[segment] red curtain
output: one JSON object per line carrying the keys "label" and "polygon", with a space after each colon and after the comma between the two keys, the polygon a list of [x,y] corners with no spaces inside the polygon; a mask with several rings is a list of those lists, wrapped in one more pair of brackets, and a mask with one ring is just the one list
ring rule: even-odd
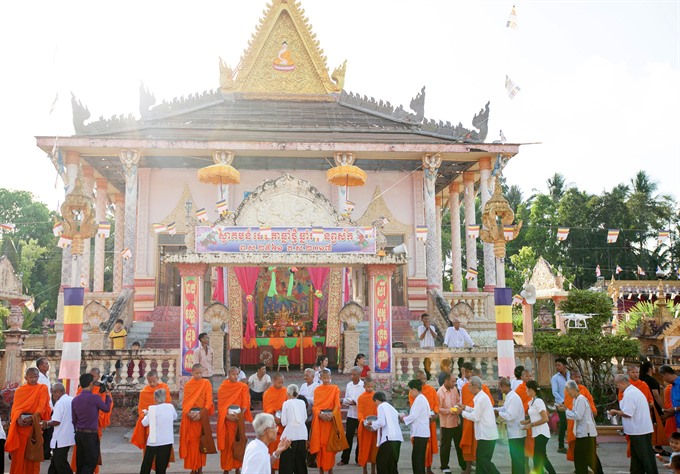
{"label": "red curtain", "polygon": [[[311,280],[315,290],[323,291],[323,286],[326,279],[330,271],[330,267],[308,267],[307,269]],[[317,327],[318,319],[318,307],[320,298],[318,298],[314,295],[312,295],[314,304],[313,325],[313,331],[316,331]]]}
{"label": "red curtain", "polygon": [[247,343],[256,336],[254,298],[253,294],[259,273],[259,267],[234,267],[234,271],[242,291],[246,294],[247,304],[247,321],[245,333],[245,339]]}
{"label": "red curtain", "polygon": [[225,304],[224,281],[224,277],[225,267],[217,267],[216,271],[217,275],[217,279],[215,288],[212,296],[212,300]]}

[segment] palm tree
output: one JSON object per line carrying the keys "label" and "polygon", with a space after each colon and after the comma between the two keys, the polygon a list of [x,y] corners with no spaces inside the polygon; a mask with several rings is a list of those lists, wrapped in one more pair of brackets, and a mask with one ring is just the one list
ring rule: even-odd
{"label": "palm tree", "polygon": [[555,202],[559,201],[564,194],[566,190],[569,186],[566,182],[565,177],[559,173],[555,173],[552,177],[547,180],[548,189],[548,193],[553,201]]}

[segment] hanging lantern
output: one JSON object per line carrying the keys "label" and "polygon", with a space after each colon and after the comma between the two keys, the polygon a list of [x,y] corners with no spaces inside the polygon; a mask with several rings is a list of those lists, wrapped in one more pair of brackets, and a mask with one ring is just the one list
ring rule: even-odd
{"label": "hanging lantern", "polygon": [[198,170],[198,178],[200,182],[204,183],[221,185],[236,184],[240,183],[240,172],[231,166],[234,158],[233,152],[227,151],[213,151],[212,155],[214,164]]}
{"label": "hanging lantern", "polygon": [[339,186],[343,186],[347,187],[352,186],[362,186],[366,183],[367,176],[366,172],[360,168],[354,165],[355,157],[353,153],[344,153],[340,152],[334,154],[334,159],[336,166],[327,171],[327,181],[332,184]]}

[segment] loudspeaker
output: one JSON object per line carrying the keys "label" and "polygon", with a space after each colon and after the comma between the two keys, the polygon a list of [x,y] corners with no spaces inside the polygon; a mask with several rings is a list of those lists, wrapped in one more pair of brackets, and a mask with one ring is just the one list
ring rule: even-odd
{"label": "loudspeaker", "polygon": [[403,243],[397,246],[398,247],[393,248],[392,253],[395,254],[403,254],[408,255],[408,251],[406,245]]}
{"label": "loudspeaker", "polygon": [[527,284],[524,289],[520,294],[525,300],[526,300],[527,304],[533,305],[536,301],[536,289],[534,285],[528,284]]}

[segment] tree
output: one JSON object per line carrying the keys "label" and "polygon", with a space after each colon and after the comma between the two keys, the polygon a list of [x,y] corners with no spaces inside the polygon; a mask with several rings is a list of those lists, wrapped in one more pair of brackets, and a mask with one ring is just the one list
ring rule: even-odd
{"label": "tree", "polygon": [[559,173],[555,173],[552,177],[547,180],[548,189],[548,193],[550,197],[553,201],[558,202],[562,197],[568,186],[565,177]]}
{"label": "tree", "polygon": [[601,332],[602,325],[610,322],[612,317],[612,303],[610,298],[605,293],[588,290],[572,290],[569,294],[568,298],[560,303],[559,308],[563,313],[591,314],[592,318],[587,321],[588,329],[579,329],[578,332],[583,333],[597,334]]}

